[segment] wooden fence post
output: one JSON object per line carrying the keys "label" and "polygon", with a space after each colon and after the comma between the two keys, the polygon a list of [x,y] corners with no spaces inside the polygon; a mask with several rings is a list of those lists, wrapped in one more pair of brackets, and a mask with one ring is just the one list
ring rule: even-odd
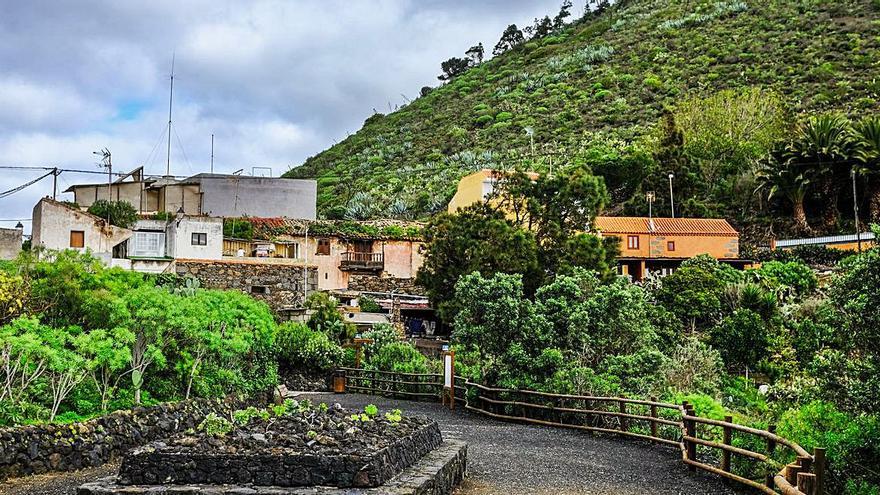
{"label": "wooden fence post", "polygon": [[[686,444],[687,458],[693,461],[697,461],[697,444],[689,440]],[[696,438],[696,423],[692,418],[685,421],[686,432],[689,437]],[[696,416],[693,406],[689,404],[686,410],[688,416]],[[696,466],[692,465],[689,465],[689,471],[696,471]]]}
{"label": "wooden fence post", "polygon": [[[620,431],[628,431],[628,422],[627,418],[623,416],[619,416],[620,422]],[[626,414],[627,410],[626,404],[623,400],[619,400],[619,412],[622,414]]]}
{"label": "wooden fence post", "polygon": [[[657,408],[656,404],[652,404],[657,401],[657,398],[652,396],[650,399],[652,403],[650,409],[650,416],[653,418],[657,418]],[[657,428],[657,424],[655,421],[651,421],[650,426],[651,436],[657,438],[658,438]]]}
{"label": "wooden fence post", "polygon": [[814,493],[815,487],[815,474],[803,472],[799,472],[797,476],[797,489],[802,493],[810,495]]}
{"label": "wooden fence post", "polygon": [[824,495],[824,474],[826,465],[825,448],[816,447],[814,450],[814,456],[813,469],[815,474],[814,487],[814,495]]}
{"label": "wooden fence post", "polygon": [[[730,472],[731,468],[731,452],[727,450],[722,450],[722,456],[721,467],[723,471]],[[728,446],[732,444],[732,429],[726,425],[723,428],[723,444]],[[732,416],[724,416],[724,423],[732,423],[733,419]]]}
{"label": "wooden fence post", "polygon": [[[776,443],[774,440],[767,438],[767,458],[771,458],[775,451]],[[765,485],[770,488],[775,488],[774,475],[772,474],[768,474],[765,481]],[[775,434],[776,429],[776,425],[768,425],[767,432]]]}

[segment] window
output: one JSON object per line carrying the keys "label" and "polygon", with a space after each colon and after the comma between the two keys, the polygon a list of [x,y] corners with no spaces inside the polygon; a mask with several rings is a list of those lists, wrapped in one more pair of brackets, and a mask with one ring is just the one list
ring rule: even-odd
{"label": "window", "polygon": [[74,230],[70,230],[70,248],[84,248],[84,231]]}
{"label": "window", "polygon": [[252,286],[250,292],[253,294],[258,294],[265,295],[269,294],[269,289],[265,286]]}
{"label": "window", "polygon": [[667,251],[671,251],[669,252],[675,251],[675,242],[673,241],[667,241]]}
{"label": "window", "polygon": [[330,255],[330,239],[318,239],[317,250],[316,255]]}
{"label": "window", "polygon": [[165,234],[161,232],[156,232],[140,231],[134,233],[132,240],[130,242],[130,255],[136,257],[165,257]]}
{"label": "window", "polygon": [[628,249],[639,249],[639,236],[635,235],[630,235],[629,237],[628,235],[628,240],[627,245]]}
{"label": "window", "polygon": [[207,246],[207,233],[192,233],[191,244],[195,246]]}

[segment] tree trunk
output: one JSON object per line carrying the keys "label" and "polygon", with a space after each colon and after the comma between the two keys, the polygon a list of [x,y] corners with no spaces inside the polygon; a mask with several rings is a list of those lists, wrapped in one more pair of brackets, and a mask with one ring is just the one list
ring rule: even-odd
{"label": "tree trunk", "polygon": [[142,404],[141,403],[141,389],[136,387],[134,396],[135,402],[138,405]]}
{"label": "tree trunk", "polygon": [[838,207],[838,201],[839,193],[832,179],[824,181],[822,189],[822,197],[820,198],[825,204],[822,215],[822,224],[824,231],[832,233],[836,231],[839,221],[840,213]]}
{"label": "tree trunk", "polygon": [[804,203],[803,199],[794,201],[793,206],[793,217],[796,227],[799,232],[808,233],[812,231],[807,219],[804,207]]}
{"label": "tree trunk", "polygon": [[872,180],[869,181],[869,219],[873,222],[880,220],[880,177],[871,177]]}

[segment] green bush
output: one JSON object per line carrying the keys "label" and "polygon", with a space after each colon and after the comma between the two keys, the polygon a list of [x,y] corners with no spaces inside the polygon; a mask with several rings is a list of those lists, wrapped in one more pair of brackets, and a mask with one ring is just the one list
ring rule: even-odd
{"label": "green bush", "polygon": [[330,370],[340,365],[344,355],[343,349],[337,344],[333,342],[322,332],[309,329],[306,325],[299,323],[287,323],[278,327],[276,346],[281,364],[292,369],[310,372],[318,371],[322,372]]}
{"label": "green bush", "polygon": [[804,263],[797,261],[782,262],[778,261],[769,261],[762,264],[760,268],[755,271],[759,279],[769,282],[771,287],[778,287],[784,290],[792,290],[796,296],[804,296],[815,290],[818,284],[818,280],[814,272]]}
{"label": "green bush", "polygon": [[880,415],[850,415],[840,411],[834,405],[824,402],[812,402],[799,408],[786,411],[780,419],[777,430],[778,434],[799,444],[810,451],[813,447],[823,447],[827,449],[829,475],[827,479],[826,492],[831,493],[861,494],[880,489],[880,474],[869,467],[880,465]]}
{"label": "green bush", "polygon": [[389,371],[407,373],[427,373],[429,370],[427,358],[411,345],[406,343],[393,343],[384,346],[377,351],[367,363],[367,368],[383,371]]}
{"label": "green bush", "polygon": [[97,200],[87,209],[89,213],[104,219],[109,218],[111,224],[123,228],[130,228],[138,221],[138,213],[136,208],[127,201],[117,201]]}

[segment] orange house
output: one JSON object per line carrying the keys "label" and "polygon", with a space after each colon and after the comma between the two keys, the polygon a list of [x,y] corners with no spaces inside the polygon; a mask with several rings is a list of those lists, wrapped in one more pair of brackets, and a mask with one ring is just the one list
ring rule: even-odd
{"label": "orange house", "polygon": [[641,280],[648,272],[658,272],[662,275],[671,273],[686,259],[702,254],[707,254],[725,263],[742,269],[749,261],[739,259],[739,234],[725,219],[679,218],[616,217],[600,216],[595,219],[594,230],[603,237],[618,237],[620,241],[620,254],[618,264],[621,274],[630,275],[635,280]]}

